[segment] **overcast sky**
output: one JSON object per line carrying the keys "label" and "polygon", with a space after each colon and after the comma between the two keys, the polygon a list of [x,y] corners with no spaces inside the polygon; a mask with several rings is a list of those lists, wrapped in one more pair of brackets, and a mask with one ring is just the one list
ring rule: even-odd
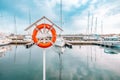
{"label": "overcast sky", "polygon": [[[103,31],[102,33],[120,33],[120,0],[62,0],[63,3],[62,3],[63,21],[63,25],[62,27],[64,31],[63,33],[70,33],[74,34],[79,33],[84,33],[88,32],[87,27],[88,16],[88,12],[90,12],[90,28],[89,33],[92,31],[93,34],[95,31],[95,27],[96,19],[97,17],[97,28],[96,33],[101,33],[101,26],[101,22],[103,22]],[[14,23],[14,16],[16,16],[16,20],[17,32],[20,33],[24,33],[24,29],[29,26],[29,9],[31,13],[31,20],[32,24],[34,22],[43,16],[46,16],[58,25],[60,25],[60,0],[0,0],[0,32],[15,32]],[[93,23],[93,27],[92,24],[92,22]],[[92,25],[92,29],[91,28]],[[93,19],[93,22],[92,21]]]}

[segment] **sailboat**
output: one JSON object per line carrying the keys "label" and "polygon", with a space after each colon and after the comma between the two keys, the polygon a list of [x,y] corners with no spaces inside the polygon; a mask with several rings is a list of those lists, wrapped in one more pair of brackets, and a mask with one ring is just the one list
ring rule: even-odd
{"label": "sailboat", "polygon": [[[55,47],[64,47],[65,45],[65,41],[63,37],[62,38],[61,33],[57,38],[55,44],[54,43]],[[61,5],[60,6],[60,22],[62,28],[62,0],[60,0]]]}
{"label": "sailboat", "polygon": [[64,47],[65,45],[65,41],[62,36],[58,36],[54,45],[56,47]]}
{"label": "sailboat", "polygon": [[54,51],[58,53],[63,53],[65,50],[65,46],[64,48],[65,44],[65,39],[64,41],[63,37],[58,37],[56,40],[55,44],[53,46]]}

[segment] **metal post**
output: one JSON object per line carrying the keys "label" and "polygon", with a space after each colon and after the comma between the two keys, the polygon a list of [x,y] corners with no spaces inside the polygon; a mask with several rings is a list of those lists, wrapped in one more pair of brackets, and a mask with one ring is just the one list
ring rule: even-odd
{"label": "metal post", "polygon": [[43,53],[43,80],[46,80],[46,50],[44,48]]}

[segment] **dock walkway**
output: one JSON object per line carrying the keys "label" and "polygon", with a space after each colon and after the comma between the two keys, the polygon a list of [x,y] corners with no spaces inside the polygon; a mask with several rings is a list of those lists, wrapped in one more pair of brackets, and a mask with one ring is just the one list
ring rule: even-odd
{"label": "dock walkway", "polygon": [[[120,45],[120,41],[64,41],[67,43],[74,45],[96,45],[108,47],[114,47],[116,43],[119,43]],[[28,44],[32,42],[30,41],[17,40],[17,43],[16,40],[15,40],[10,43],[12,44]]]}
{"label": "dock walkway", "polygon": [[115,46],[114,43],[120,43],[120,41],[66,41],[69,43],[75,45],[97,45],[109,47],[114,47]]}

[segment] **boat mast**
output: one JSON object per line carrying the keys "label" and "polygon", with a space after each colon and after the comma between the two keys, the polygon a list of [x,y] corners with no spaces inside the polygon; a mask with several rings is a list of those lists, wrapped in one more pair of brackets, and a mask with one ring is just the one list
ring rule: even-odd
{"label": "boat mast", "polygon": [[92,36],[93,24],[93,13],[92,15],[91,26],[91,34]]}
{"label": "boat mast", "polygon": [[88,11],[88,18],[87,29],[86,34],[87,32],[88,39],[89,37],[89,21],[90,11]]}
{"label": "boat mast", "polygon": [[[17,45],[17,31],[16,20],[16,15],[14,15],[14,24],[15,32],[16,44]],[[16,47],[17,47],[18,46],[16,46]]]}
{"label": "boat mast", "polygon": [[[31,13],[29,8],[28,18],[29,16],[29,25],[31,25]],[[29,30],[28,32],[28,36],[30,34],[31,30]]]}
{"label": "boat mast", "polygon": [[[62,22],[63,15],[62,17],[62,0],[60,0],[60,23],[61,29],[63,25],[62,24],[63,20]],[[60,35],[62,32],[61,30]]]}
{"label": "boat mast", "polygon": [[103,21],[101,19],[101,36],[103,33]]}
{"label": "boat mast", "polygon": [[95,34],[97,34],[97,18],[96,16],[95,25]]}
{"label": "boat mast", "polygon": [[16,16],[14,14],[14,23],[15,33],[17,36],[17,32],[16,23]]}
{"label": "boat mast", "polygon": [[62,0],[60,0],[60,22],[61,20],[60,24],[61,22],[61,28],[62,26]]}

